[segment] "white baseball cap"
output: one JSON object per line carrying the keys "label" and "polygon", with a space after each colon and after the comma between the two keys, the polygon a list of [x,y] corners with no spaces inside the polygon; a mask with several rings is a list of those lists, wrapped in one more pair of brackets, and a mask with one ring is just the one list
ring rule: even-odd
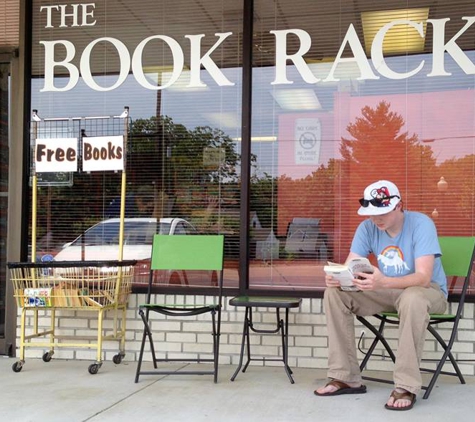
{"label": "white baseball cap", "polygon": [[401,200],[399,190],[395,184],[386,180],[381,180],[368,185],[364,191],[364,196],[360,200],[360,204],[361,206],[358,211],[358,214],[364,216],[373,216],[386,214],[392,211]]}

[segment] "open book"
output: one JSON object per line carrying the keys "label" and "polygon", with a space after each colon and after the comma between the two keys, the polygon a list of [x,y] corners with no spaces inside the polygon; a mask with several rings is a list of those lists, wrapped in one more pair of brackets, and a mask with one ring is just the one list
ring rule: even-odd
{"label": "open book", "polygon": [[353,291],[359,290],[353,283],[353,279],[357,278],[356,273],[373,273],[373,267],[370,262],[367,258],[353,258],[346,264],[339,264],[328,262],[328,265],[324,266],[324,270],[326,274],[334,276],[332,277],[339,281],[342,290]]}

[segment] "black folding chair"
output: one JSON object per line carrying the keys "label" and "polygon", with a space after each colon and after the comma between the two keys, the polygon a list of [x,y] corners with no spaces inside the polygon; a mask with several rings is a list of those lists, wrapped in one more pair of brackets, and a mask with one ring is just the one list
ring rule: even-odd
{"label": "black folding chair", "polygon": [[[224,235],[154,235],[148,291],[146,304],[139,306],[139,313],[144,324],[144,329],[141,347],[138,361],[135,382],[138,382],[140,375],[214,375],[214,382],[217,383],[218,371],[219,345],[221,318],[223,275]],[[179,317],[193,317],[207,313],[211,314],[213,345],[213,358],[157,358],[152,335],[152,323],[149,318],[150,311],[164,315],[168,318]],[[213,280],[217,271],[218,275],[218,293],[214,303],[198,305],[151,303],[152,287],[156,271],[164,271],[171,277],[179,271],[185,278],[188,271],[203,271],[213,273],[209,278]],[[157,364],[163,362],[212,363],[212,370],[181,370],[159,369]],[[141,370],[145,346],[147,337],[149,341],[154,369],[150,371]]]}
{"label": "black folding chair", "polygon": [[[455,280],[459,277],[464,278],[460,294],[457,293],[458,305],[455,314],[430,314],[430,319],[427,329],[442,347],[444,351],[440,359],[421,359],[425,362],[430,361],[437,362],[436,369],[421,368],[422,372],[433,373],[427,386],[422,387],[425,392],[423,398],[428,398],[440,374],[457,376],[462,384],[465,384],[465,380],[451,351],[454,342],[456,338],[459,322],[461,318],[466,295],[470,281],[475,251],[475,237],[438,237],[442,252],[442,264],[447,277],[451,277]],[[391,359],[395,363],[395,355],[384,336],[384,329],[386,324],[399,325],[398,313],[386,312],[374,315],[380,322],[378,329],[364,317],[359,316],[356,318],[376,336],[360,365],[360,371],[364,370],[378,343],[381,342]],[[436,326],[442,323],[452,323],[452,330],[447,343],[436,330]],[[392,380],[363,376],[363,379],[392,384]],[[451,363],[454,371],[443,371],[442,369],[447,360]]]}

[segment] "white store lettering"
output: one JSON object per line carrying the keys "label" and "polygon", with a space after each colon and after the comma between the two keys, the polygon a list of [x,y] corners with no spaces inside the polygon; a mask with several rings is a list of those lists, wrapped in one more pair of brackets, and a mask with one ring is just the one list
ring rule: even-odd
{"label": "white store lettering", "polygon": [[[163,90],[174,84],[178,79],[183,71],[185,60],[183,49],[175,39],[165,35],[153,35],[141,41],[131,55],[124,43],[116,38],[107,37],[99,38],[90,42],[81,54],[79,70],[72,62],[76,55],[76,47],[69,40],[40,41],[45,51],[44,85],[40,92],[57,91],[68,91],[74,87],[82,76],[85,84],[95,91],[111,91],[122,85],[131,70],[138,83],[145,88],[151,90]],[[271,85],[292,84],[287,75],[288,61],[292,62],[299,74],[306,83],[313,84],[339,81],[335,74],[339,65],[343,63],[355,63],[359,70],[358,80],[375,80],[381,77],[396,80],[409,78],[421,72],[426,62],[422,59],[416,67],[403,73],[397,72],[390,68],[385,59],[383,52],[383,45],[386,34],[394,25],[408,25],[424,38],[423,24],[408,20],[395,20],[383,26],[376,35],[371,46],[371,64],[365,52],[354,26],[350,24],[328,75],[322,80],[315,76],[304,58],[312,46],[312,40],[309,34],[301,29],[274,30],[269,32],[275,36],[275,77]],[[461,18],[466,22],[456,35],[446,42],[445,37],[445,25],[451,19],[427,19],[433,28],[432,69],[426,76],[431,77],[452,75],[444,69],[446,52],[466,75],[475,75],[475,65],[456,42],[475,22],[475,16]],[[187,87],[192,88],[207,87],[201,79],[201,69],[205,68],[218,86],[232,86],[236,84],[226,77],[211,57],[212,53],[224,44],[225,40],[231,36],[233,32],[215,33],[218,39],[208,51],[202,54],[201,45],[204,34],[184,35],[190,41],[190,79]],[[154,85],[146,79],[142,60],[145,47],[152,41],[165,43],[172,53],[172,70],[170,79],[163,85]],[[101,42],[111,43],[118,52],[120,67],[119,74],[115,83],[108,87],[100,86],[93,78],[90,65],[94,47]],[[69,72],[69,79],[64,87],[55,86],[54,74],[57,67],[64,67]],[[66,13],[61,6],[43,6],[47,12],[47,27],[52,26],[52,13],[59,9],[61,13],[61,25],[65,24]],[[81,25],[95,24],[92,11],[86,8],[95,4],[84,4]],[[287,54],[287,40],[289,35],[297,36],[299,43],[298,51],[293,54]],[[59,61],[54,61],[56,47],[66,50],[65,57]],[[71,26],[80,25],[77,18],[79,12],[76,8],[72,14],[73,22]],[[348,47],[352,53],[352,57],[343,57],[343,53]]]}
{"label": "white store lettering", "polygon": [[475,74],[475,66],[462,50],[456,43],[456,41],[475,21],[475,17],[462,17],[462,20],[466,20],[467,22],[463,28],[446,43],[445,42],[445,25],[450,19],[450,18],[434,20],[428,20],[433,26],[433,67],[431,72],[426,76],[450,76],[451,73],[445,71],[444,63],[445,51],[447,51],[454,60],[462,69],[467,74]]}
{"label": "white store lettering", "polygon": [[[93,20],[95,3],[87,3],[85,4],[75,4],[68,6],[72,9],[70,13],[67,12],[68,5],[58,5],[40,6],[40,12],[46,11],[46,15],[47,23],[45,28],[54,28],[53,19],[54,10],[60,13],[61,24],[58,27],[64,28],[69,26],[73,27],[84,26],[94,26],[97,22]],[[66,22],[67,17],[72,18],[72,24],[68,25]],[[81,21],[79,24],[79,6],[81,9]]]}
{"label": "white store lettering", "polygon": [[[157,35],[146,38],[138,45],[132,57],[132,70],[137,82],[147,89],[160,90],[170,86],[181,74],[184,64],[184,55],[179,43],[172,38],[164,35]],[[81,55],[80,64],[81,74],[87,86],[96,91],[110,91],[119,87],[125,80],[131,67],[131,60],[126,45],[119,40],[109,37],[103,37],[95,40],[88,44]],[[71,41],[63,40],[39,42],[45,47],[45,79],[44,86],[39,92],[54,91],[58,92],[71,90],[78,83],[80,74],[78,68],[71,61],[75,58],[76,50]],[[171,79],[165,86],[155,86],[147,81],[143,72],[142,59],[143,50],[146,44],[153,40],[160,40],[167,44],[173,54],[173,70]],[[190,67],[190,82],[187,87],[193,88],[207,86],[201,81],[200,72],[201,64],[205,67],[219,86],[234,85],[234,83],[228,80],[210,57],[211,53],[227,38],[233,33],[229,32],[214,34],[220,38],[208,52],[201,56],[201,40],[205,34],[185,36],[191,40]],[[94,46],[100,42],[109,42],[115,47],[119,55],[120,67],[119,77],[111,87],[103,87],[98,85],[93,78],[90,67],[90,57]],[[54,85],[54,67],[65,67],[69,72],[69,80],[65,87],[59,88]],[[61,61],[55,61],[55,47],[62,44],[66,51],[66,58]]]}
{"label": "white store lettering", "polygon": [[422,38],[424,37],[423,28],[423,24],[414,22],[407,20],[396,20],[383,26],[378,32],[373,41],[371,49],[371,56],[373,64],[378,70],[379,73],[389,79],[406,79],[418,73],[424,65],[425,61],[423,59],[417,68],[409,72],[403,73],[397,73],[390,69],[385,60],[383,53],[383,48],[384,38],[386,34],[393,26],[405,24],[414,28]]}

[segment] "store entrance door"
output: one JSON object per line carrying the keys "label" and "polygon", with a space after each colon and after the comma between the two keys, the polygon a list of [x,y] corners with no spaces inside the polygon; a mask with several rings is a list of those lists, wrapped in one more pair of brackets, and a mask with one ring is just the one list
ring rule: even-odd
{"label": "store entrance door", "polygon": [[6,287],[7,277],[6,279],[7,235],[8,201],[8,180],[9,158],[9,132],[8,128],[9,118],[9,97],[10,75],[10,63],[0,63],[0,354],[11,354],[13,340],[7,338],[6,333],[12,331],[6,329],[6,321],[12,321],[12,319],[7,317],[7,309],[12,307],[7,307]]}

